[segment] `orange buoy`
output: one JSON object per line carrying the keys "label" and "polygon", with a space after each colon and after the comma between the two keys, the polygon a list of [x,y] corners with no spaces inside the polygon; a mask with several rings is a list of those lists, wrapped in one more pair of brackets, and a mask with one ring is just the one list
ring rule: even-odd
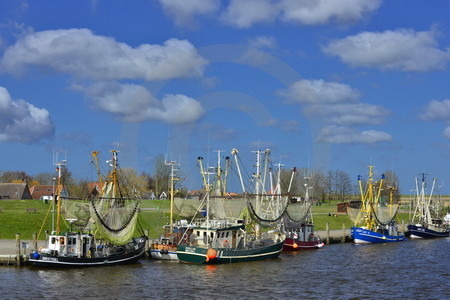
{"label": "orange buoy", "polygon": [[293,246],[294,250],[295,249],[298,247],[297,243],[294,243]]}
{"label": "orange buoy", "polygon": [[206,255],[208,259],[212,259],[216,258],[217,253],[215,249],[210,248],[210,249],[207,250],[207,254]]}

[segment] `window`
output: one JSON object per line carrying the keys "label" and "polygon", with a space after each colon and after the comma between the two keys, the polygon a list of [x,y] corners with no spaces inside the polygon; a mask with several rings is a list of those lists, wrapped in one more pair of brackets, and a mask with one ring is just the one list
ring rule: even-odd
{"label": "window", "polygon": [[56,239],[57,238],[53,237],[51,239],[51,244],[55,244],[56,243]]}
{"label": "window", "polygon": [[61,245],[65,245],[65,238],[64,237],[60,237],[59,240],[59,244]]}

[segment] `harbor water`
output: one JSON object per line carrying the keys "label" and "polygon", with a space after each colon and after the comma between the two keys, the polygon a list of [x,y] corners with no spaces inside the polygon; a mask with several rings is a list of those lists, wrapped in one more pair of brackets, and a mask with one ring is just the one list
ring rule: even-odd
{"label": "harbor water", "polygon": [[192,265],[175,262],[144,260],[134,265],[79,269],[64,269],[40,270],[29,267],[0,267],[1,299],[36,299],[40,298],[61,299],[92,299],[96,298],[111,299],[277,299],[450,299],[450,238],[434,240],[411,240],[404,242],[385,244],[353,245],[352,243],[328,245],[321,249],[294,253],[284,253],[277,259],[255,262],[218,265]]}

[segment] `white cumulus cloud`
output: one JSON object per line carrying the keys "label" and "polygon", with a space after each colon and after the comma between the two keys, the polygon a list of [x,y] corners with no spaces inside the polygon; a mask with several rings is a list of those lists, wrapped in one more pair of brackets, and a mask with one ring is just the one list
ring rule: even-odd
{"label": "white cumulus cloud", "polygon": [[217,16],[214,14],[219,14],[219,19],[224,23],[237,28],[245,29],[260,24],[270,24],[276,21],[306,25],[319,25],[332,22],[339,23],[349,23],[358,21],[362,19],[368,14],[378,9],[382,1],[378,0],[366,1],[368,0],[318,0],[314,1],[308,0],[231,0],[222,6],[220,1],[216,0],[159,0],[163,10],[166,14],[172,18],[177,26],[186,27],[194,27],[197,16]]}
{"label": "white cumulus cloud", "polygon": [[210,15],[216,12],[220,7],[220,0],[182,0],[184,1],[176,0],[159,0],[164,12],[168,15],[172,17],[176,25],[181,27],[182,26],[195,27],[195,21],[196,17],[204,15]]}
{"label": "white cumulus cloud", "polygon": [[382,0],[374,0],[370,1],[362,0],[321,0],[313,1],[284,0],[280,1],[281,11],[281,19],[288,22],[294,22],[309,25],[325,24],[334,21],[341,23],[355,22],[362,19],[366,14],[375,10],[380,6]]}
{"label": "white cumulus cloud", "polygon": [[45,138],[52,137],[54,133],[54,125],[50,119],[49,112],[45,109],[38,108],[29,103],[24,100],[13,100],[6,88],[0,86],[0,141],[7,142],[16,142],[29,144],[37,142]]}
{"label": "white cumulus cloud", "polygon": [[162,45],[143,44],[134,48],[124,43],[118,42],[112,38],[93,34],[89,29],[65,29],[63,30],[49,30],[28,34],[18,40],[14,45],[7,48],[0,63],[1,70],[17,74],[21,73],[28,67],[33,67],[50,70],[67,74],[83,79],[108,80],[130,79],[153,80],[201,76],[207,61],[199,55],[195,47],[189,42],[185,40],[169,39]]}
{"label": "white cumulus cloud", "polygon": [[356,66],[407,71],[423,72],[433,70],[444,69],[450,59],[450,49],[439,50],[435,31],[425,31],[419,32],[409,29],[399,29],[394,31],[389,30],[384,32],[365,32],[339,40],[334,41],[323,47],[323,51],[328,54],[337,56],[344,62],[352,66]]}
{"label": "white cumulus cloud", "polygon": [[381,131],[371,130],[359,131],[353,128],[336,126],[325,126],[318,135],[317,140],[321,142],[331,143],[338,144],[355,144],[359,143],[366,144],[372,144],[382,142],[388,142],[392,140],[392,136],[389,134]]}
{"label": "white cumulus cloud", "polygon": [[[444,122],[450,125],[450,100],[448,99],[442,100],[444,101],[431,100],[423,110],[417,117],[424,121],[431,121]],[[450,139],[450,126],[448,126],[444,129],[443,134],[445,138]]]}
{"label": "white cumulus cloud", "polygon": [[279,94],[291,101],[303,103],[308,103],[312,104],[316,103],[337,103],[356,102],[360,96],[359,92],[348,85],[334,82],[329,82],[322,80],[299,80],[293,84],[286,90],[280,91]]}
{"label": "white cumulus cloud", "polygon": [[423,120],[426,121],[445,121],[450,122],[450,99],[445,99],[447,100],[439,101],[435,100],[431,100],[428,104],[424,109],[423,112],[418,115],[418,118]]}
{"label": "white cumulus cloud", "polygon": [[273,22],[276,19],[279,12],[279,8],[276,1],[268,0],[248,0],[244,1],[238,0],[231,0],[228,6],[221,16],[222,21],[227,24],[231,25],[238,28],[248,28],[254,25],[254,24],[269,23]]}
{"label": "white cumulus cloud", "polygon": [[253,48],[260,49],[273,49],[277,48],[277,42],[275,37],[271,36],[255,36],[249,40],[249,46]]}
{"label": "white cumulus cloud", "polygon": [[320,105],[305,106],[305,113],[313,117],[316,116],[323,116],[326,123],[345,126],[364,125],[372,125],[381,124],[390,113],[388,109],[380,106],[364,103],[354,103],[350,104]]}
{"label": "white cumulus cloud", "polygon": [[444,131],[443,134],[445,138],[450,139],[450,126],[447,126]]}
{"label": "white cumulus cloud", "polygon": [[161,100],[154,97],[147,89],[140,85],[134,84],[123,84],[106,82],[97,83],[89,87],[77,86],[73,88],[86,94],[89,98],[93,99],[93,106],[97,109],[110,113],[123,121],[130,122],[152,121],[153,120],[176,124],[186,123],[195,121],[203,115],[204,109],[200,103],[196,100],[187,96],[178,94],[165,94]]}
{"label": "white cumulus cloud", "polygon": [[286,89],[278,91],[278,95],[287,99],[291,103],[302,103],[303,113],[311,119],[316,119],[320,120],[325,124],[317,138],[318,141],[333,143],[373,143],[391,140],[391,136],[383,132],[371,130],[361,131],[354,128],[356,126],[377,125],[381,124],[390,113],[389,110],[381,106],[361,102],[359,91],[346,84],[334,82],[328,82],[324,80],[309,80],[303,79],[294,83]]}

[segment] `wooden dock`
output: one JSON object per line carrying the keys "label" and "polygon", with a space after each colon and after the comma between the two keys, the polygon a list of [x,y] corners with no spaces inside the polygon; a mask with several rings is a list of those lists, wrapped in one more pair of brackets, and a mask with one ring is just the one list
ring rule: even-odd
{"label": "wooden dock", "polygon": [[44,245],[44,241],[37,241],[35,244],[34,240],[21,240],[20,235],[16,235],[16,239],[10,239],[0,240],[0,265],[12,266],[16,266],[27,265],[30,253],[35,249],[39,247]]}

